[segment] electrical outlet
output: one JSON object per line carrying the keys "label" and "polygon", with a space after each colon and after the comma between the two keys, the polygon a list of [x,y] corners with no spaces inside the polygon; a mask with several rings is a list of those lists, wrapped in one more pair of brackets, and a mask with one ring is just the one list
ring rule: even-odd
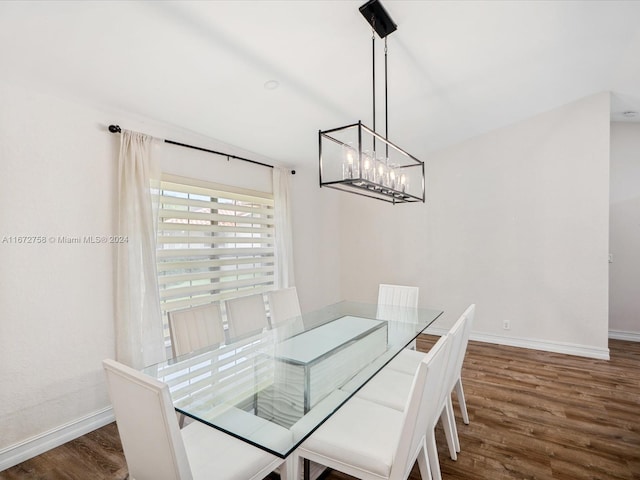
{"label": "electrical outlet", "polygon": [[504,320],[503,323],[503,329],[506,330],[510,330],[510,321],[508,320]]}

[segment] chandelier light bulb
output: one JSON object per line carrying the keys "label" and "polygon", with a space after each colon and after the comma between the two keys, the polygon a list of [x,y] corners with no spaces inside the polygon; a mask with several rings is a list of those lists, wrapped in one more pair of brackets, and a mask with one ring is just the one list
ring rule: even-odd
{"label": "chandelier light bulb", "polygon": [[343,173],[343,179],[351,179],[359,177],[359,166],[356,160],[357,158],[357,152],[351,144],[344,144],[342,148],[343,148],[343,163],[342,167]]}

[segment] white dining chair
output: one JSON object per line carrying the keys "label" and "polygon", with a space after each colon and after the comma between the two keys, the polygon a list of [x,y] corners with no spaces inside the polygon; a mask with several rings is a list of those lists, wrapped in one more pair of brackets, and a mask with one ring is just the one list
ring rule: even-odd
{"label": "white dining chair", "polygon": [[[450,390],[451,394],[455,389],[464,424],[469,424],[469,419],[462,381],[462,369],[475,316],[476,304],[471,304],[465,311],[462,316],[466,318],[465,324],[460,341],[460,345],[455,359],[456,363],[452,369],[452,373],[455,383]],[[421,352],[414,352],[403,350],[389,363],[388,367],[392,369],[411,374],[414,371],[421,360]]]}
{"label": "white dining chair", "polygon": [[107,379],[107,384],[131,480],[207,480],[211,479],[240,480],[261,480],[276,468],[280,467],[283,479],[292,480],[292,468],[287,467],[290,462],[199,422],[194,422],[180,431],[170,397],[169,389],[166,384],[111,359],[105,359],[103,365]]}
{"label": "white dining chair", "polygon": [[168,320],[170,333],[172,352],[174,357],[195,351],[208,346],[224,342],[224,333],[221,309],[219,303],[211,303],[205,305],[193,307],[185,309],[168,312]]}
{"label": "white dining chair", "polygon": [[418,307],[419,287],[413,286],[408,286],[385,284],[380,284],[378,294],[378,305],[385,305],[400,306],[416,308]]}
{"label": "white dining chair", "polygon": [[[385,284],[379,284],[378,299],[377,303],[379,308],[387,306],[418,308],[419,287],[413,286],[408,286]],[[416,340],[413,340],[408,346],[409,349],[416,350]]]}
{"label": "white dining chair", "polygon": [[452,389],[455,389],[464,424],[469,424],[469,419],[462,381],[462,368],[468,345],[468,343],[475,316],[475,304],[471,304],[465,312],[466,322],[463,333],[463,337],[456,361],[456,365],[453,370],[453,373],[455,377],[455,383]]}
{"label": "white dining chair", "polygon": [[[451,396],[452,391],[459,384],[461,389],[461,369],[467,347],[470,328],[475,312],[475,305],[471,305],[459,318],[447,334],[451,337],[452,344],[441,403],[440,411],[448,447],[451,458],[455,460],[460,449],[460,445]],[[403,409],[409,391],[410,383],[408,379],[416,370],[425,353],[403,350],[356,395],[398,409]],[[458,396],[464,398],[464,394],[459,392]],[[466,412],[466,406],[462,412]],[[463,402],[458,402],[463,406]]]}
{"label": "white dining chair", "polygon": [[[406,407],[406,402],[410,392],[411,384],[410,380],[412,375],[411,371],[398,371],[391,368],[392,361],[384,368],[355,395],[401,411]],[[439,402],[439,411],[451,458],[455,460],[459,449],[459,444],[451,400],[449,387],[456,362],[457,352],[461,343],[466,317],[462,315],[447,334],[451,340],[450,356],[445,374],[444,387]],[[416,356],[412,350],[410,354],[412,359],[419,357],[420,351]],[[412,369],[414,373],[421,361]]]}
{"label": "white dining chair", "polygon": [[423,480],[441,479],[437,454],[434,459],[435,446],[434,425],[437,418],[436,412],[449,353],[450,343],[448,337],[444,336],[433,347],[419,366],[413,378],[410,395],[405,409],[401,411],[355,396],[349,400],[296,449],[292,466],[294,478],[298,478],[301,460],[307,459],[363,480],[406,480],[417,460]]}
{"label": "white dining chair", "polygon": [[230,340],[244,337],[248,335],[258,333],[269,327],[264,300],[263,293],[230,299],[225,302],[229,338]]}
{"label": "white dining chair", "polygon": [[284,321],[292,319],[301,316],[301,311],[296,286],[287,288],[274,290],[267,293],[270,315],[271,325],[275,326]]}

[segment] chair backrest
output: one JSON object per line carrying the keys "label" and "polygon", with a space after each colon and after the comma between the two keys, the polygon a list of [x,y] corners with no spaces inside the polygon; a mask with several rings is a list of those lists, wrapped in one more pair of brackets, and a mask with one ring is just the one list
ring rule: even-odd
{"label": "chair backrest", "polygon": [[444,377],[450,356],[451,340],[448,335],[444,335],[430,350],[420,364],[416,372],[407,405],[405,409],[402,430],[390,474],[390,480],[407,479],[416,459],[416,454],[424,444],[424,439],[428,429],[432,428],[440,414],[440,397],[443,386]]}
{"label": "chair backrest", "polygon": [[456,365],[453,370],[455,374],[459,377],[461,372],[465,356],[472,327],[475,315],[475,311],[476,305],[472,303],[465,311],[463,314],[466,318],[464,329],[462,335],[462,339],[459,348],[458,355],[456,359]]}
{"label": "chair backrest", "polygon": [[383,284],[379,284],[378,301],[378,305],[388,305],[417,308],[418,306],[419,287]]}
{"label": "chair backrest", "polygon": [[250,334],[257,333],[268,327],[268,322],[263,295],[261,293],[242,297],[235,298],[226,301],[226,312],[227,316],[229,339],[240,338]]}
{"label": "chair backrest", "polygon": [[463,347],[465,330],[468,323],[468,318],[465,311],[453,325],[447,334],[451,338],[450,358],[445,375],[444,387],[441,394],[441,403],[444,402],[457,381],[459,370],[458,366],[461,362],[460,358],[464,359],[464,352]]}
{"label": "chair backrest", "polygon": [[174,311],[168,313],[168,318],[173,356],[179,356],[224,341],[224,331],[222,323],[222,317],[220,305],[216,303],[212,303],[204,305],[181,310]]}
{"label": "chair backrest", "polygon": [[271,324],[273,326],[286,320],[301,316],[301,312],[296,287],[287,288],[270,291],[267,295],[269,304]]}
{"label": "chair backrest", "polygon": [[168,480],[192,480],[192,475],[188,459],[167,385],[111,359],[105,359],[103,365],[107,379],[108,388],[131,480],[157,479]]}

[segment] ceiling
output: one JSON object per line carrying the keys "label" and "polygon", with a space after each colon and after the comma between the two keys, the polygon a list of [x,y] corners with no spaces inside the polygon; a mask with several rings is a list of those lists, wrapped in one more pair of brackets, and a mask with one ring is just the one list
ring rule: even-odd
{"label": "ceiling", "polygon": [[[0,2],[0,79],[27,84],[88,103],[140,115],[256,152],[293,167],[317,162],[317,131],[360,121],[372,127],[371,28],[357,10],[364,0],[215,1],[84,1]],[[430,152],[601,91],[612,91],[612,120],[625,120],[621,112],[640,108],[640,1],[419,1],[383,0],[387,10],[399,28],[389,36],[389,139],[423,160]],[[384,129],[384,95],[380,87],[377,103],[379,131]],[[377,40],[377,66],[382,67],[383,41]],[[279,84],[274,90],[264,87],[272,79]],[[376,74],[382,87],[382,69]]]}

